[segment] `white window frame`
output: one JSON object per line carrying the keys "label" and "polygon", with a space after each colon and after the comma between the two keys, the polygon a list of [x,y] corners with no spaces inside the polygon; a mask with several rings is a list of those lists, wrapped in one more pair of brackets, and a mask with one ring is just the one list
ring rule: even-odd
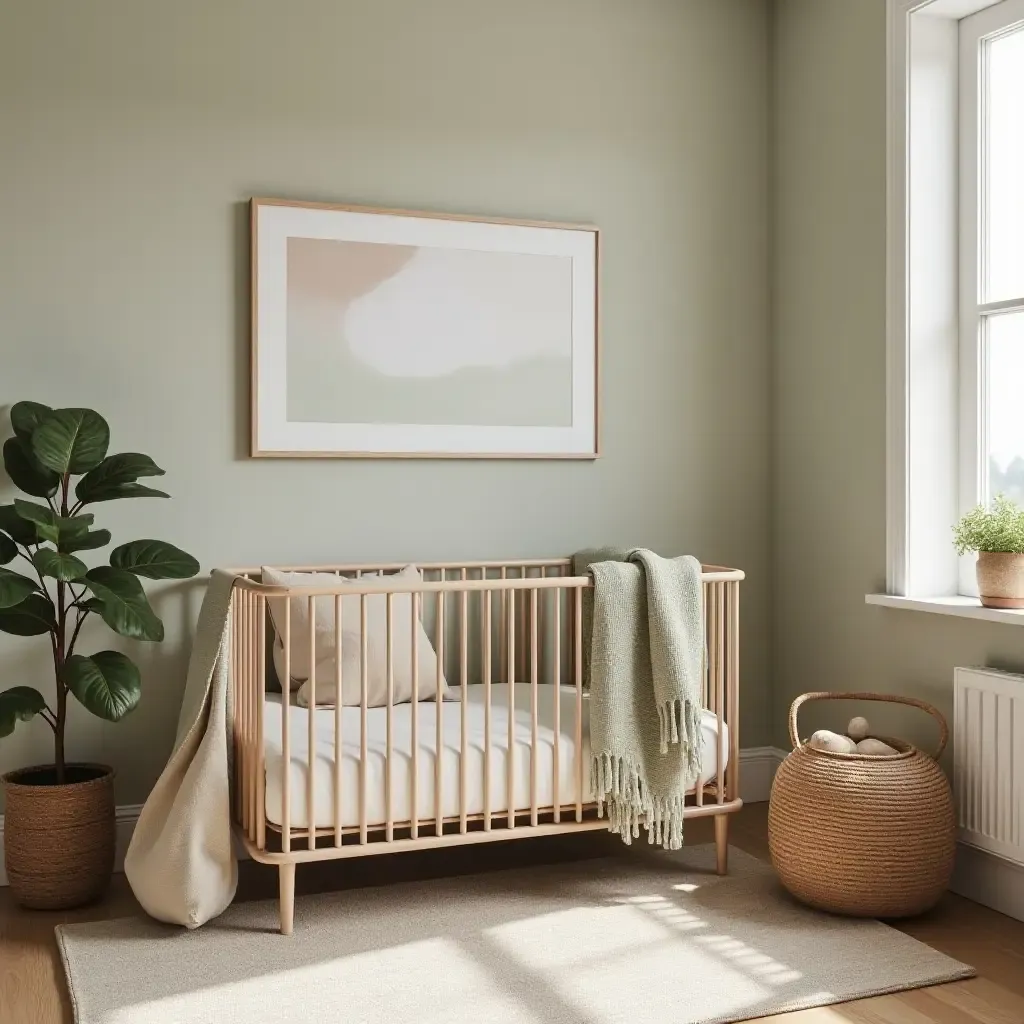
{"label": "white window frame", "polygon": [[[995,302],[986,301],[983,263],[986,250],[984,196],[981,184],[987,177],[987,148],[984,134],[986,98],[984,90],[987,49],[992,41],[1020,29],[1024,21],[1024,0],[1005,0],[963,19],[959,24],[960,134],[960,368],[960,515],[980,502],[990,502],[988,456],[990,448],[988,416],[988,359],[987,328],[992,316],[1024,310],[1024,295]],[[960,560],[959,593],[977,596],[973,557]]]}
{"label": "white window frame", "polygon": [[977,329],[971,346],[963,343],[966,326],[985,312],[964,301],[961,239],[969,236],[971,214],[960,193],[967,186],[960,167],[963,133],[971,129],[961,111],[960,66],[961,62],[960,21],[996,7],[1007,0],[888,0],[887,315],[887,573],[885,593],[868,595],[868,603],[1024,623],[1024,613],[981,609],[973,590],[973,558],[957,559],[950,530],[971,493],[977,501],[981,447]]}

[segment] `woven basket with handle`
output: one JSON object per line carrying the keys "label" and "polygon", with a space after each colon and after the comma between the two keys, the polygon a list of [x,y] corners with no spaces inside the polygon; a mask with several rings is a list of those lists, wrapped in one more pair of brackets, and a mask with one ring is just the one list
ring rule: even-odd
{"label": "woven basket with handle", "polygon": [[[906,697],[868,693],[808,693],[796,698],[790,710],[789,727],[793,750],[779,768],[773,784],[769,814],[769,844],[773,864],[782,883],[797,899],[820,909],[853,916],[893,918],[915,915],[934,905],[948,886],[953,867],[955,848],[955,816],[949,783],[936,762],[948,740],[948,726],[940,711],[926,702]],[[806,701],[840,699],[893,702],[920,708],[933,716],[940,726],[939,750],[931,757],[899,739],[883,738],[899,752],[889,755],[843,754],[813,749],[799,739],[798,712]]]}

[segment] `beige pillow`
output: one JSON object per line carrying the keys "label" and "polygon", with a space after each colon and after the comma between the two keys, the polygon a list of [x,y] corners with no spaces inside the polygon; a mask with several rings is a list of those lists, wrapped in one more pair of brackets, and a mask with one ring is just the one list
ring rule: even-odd
{"label": "beige pillow", "polygon": [[[314,630],[316,705],[336,704],[335,599],[326,595],[316,598]],[[387,656],[386,595],[367,595],[367,702],[370,708],[387,705]],[[413,700],[412,669],[412,596],[407,593],[392,596],[392,643],[393,703],[401,703]],[[360,598],[356,595],[342,598],[342,704],[355,707],[361,704]],[[290,689],[298,689],[298,703],[308,707],[310,663],[308,596],[290,598]],[[436,694],[437,658],[421,622],[417,622],[418,701],[433,699]],[[261,579],[265,584],[283,586],[352,586],[358,581],[328,573],[283,572],[264,566]],[[280,681],[285,685],[283,634],[285,598],[267,600],[277,635],[274,647],[274,662]],[[387,578],[395,581],[420,582],[422,577],[416,566],[410,566]],[[442,671],[441,686],[443,696],[448,687]],[[377,574],[364,574],[363,579],[377,578]]]}

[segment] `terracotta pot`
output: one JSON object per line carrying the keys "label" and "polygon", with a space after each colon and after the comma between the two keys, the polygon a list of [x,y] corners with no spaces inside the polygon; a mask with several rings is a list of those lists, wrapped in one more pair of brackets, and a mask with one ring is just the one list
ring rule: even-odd
{"label": "terracotta pot", "polygon": [[979,552],[976,571],[981,604],[986,607],[999,608],[1024,608],[1024,554],[996,552]]}
{"label": "terracotta pot", "polygon": [[108,887],[113,870],[115,847],[115,810],[113,790],[113,768],[94,764],[67,764],[64,785],[57,785],[54,765],[34,766],[4,775],[6,806],[4,822],[5,864],[12,895],[24,907],[49,910],[73,908],[98,899]]}

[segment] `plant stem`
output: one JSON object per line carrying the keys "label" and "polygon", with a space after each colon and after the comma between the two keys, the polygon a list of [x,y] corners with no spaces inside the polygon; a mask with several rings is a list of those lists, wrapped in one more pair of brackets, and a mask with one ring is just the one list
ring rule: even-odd
{"label": "plant stem", "polygon": [[19,551],[19,556],[25,560],[31,565],[39,580],[41,589],[44,595],[52,602],[52,598],[41,571],[37,567],[32,558],[28,552],[28,547],[26,546],[24,551]]}
{"label": "plant stem", "polygon": [[63,680],[63,671],[65,655],[64,643],[66,622],[65,595],[65,583],[58,581],[57,590],[58,613],[57,618],[57,632],[55,644],[55,677],[57,697],[57,709],[55,727],[55,763],[58,786],[65,783],[65,757],[64,746],[67,699],[67,692]]}
{"label": "plant stem", "polygon": [[[57,626],[54,649],[55,663],[55,677],[57,697],[57,711],[54,731],[55,747],[55,766],[58,786],[65,783],[65,735],[67,704],[67,689],[63,681],[63,672],[66,654],[65,644],[68,608],[65,607],[66,585],[62,580],[57,582]],[[61,514],[66,517],[68,510],[68,490],[70,474],[64,474],[61,483]]]}
{"label": "plant stem", "polygon": [[[89,612],[81,608],[69,643],[66,648],[65,655],[65,660],[73,654],[75,644],[82,626]],[[76,604],[70,607],[78,607]]]}

